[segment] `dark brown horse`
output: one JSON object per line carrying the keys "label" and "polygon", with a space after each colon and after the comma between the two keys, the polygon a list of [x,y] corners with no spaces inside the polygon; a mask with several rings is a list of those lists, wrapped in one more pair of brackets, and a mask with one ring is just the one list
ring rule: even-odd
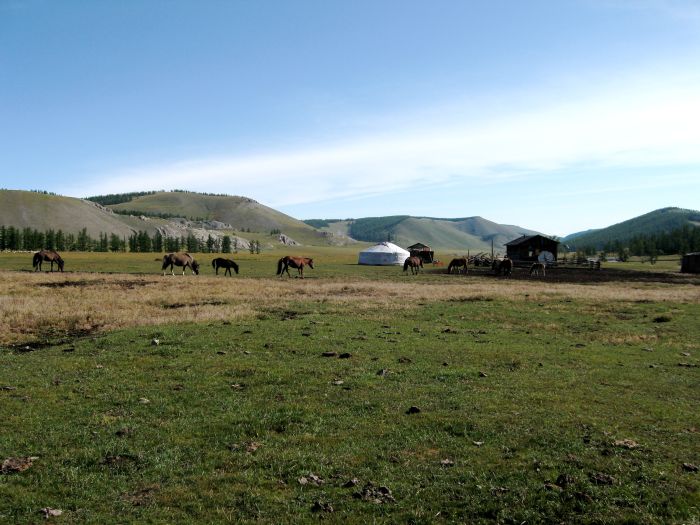
{"label": "dark brown horse", "polygon": [[225,268],[224,276],[228,273],[231,277],[231,267],[237,275],[239,272],[239,267],[237,263],[230,259],[226,258],[216,258],[212,260],[212,266],[216,271],[217,276],[219,268]]}
{"label": "dark brown horse", "polygon": [[312,270],[314,267],[312,258],[290,256],[286,256],[278,260],[277,271],[277,275],[282,276],[285,271],[290,278],[291,276],[288,268],[290,267],[298,269],[298,274],[303,280],[303,270],[305,265],[308,265]]}
{"label": "dark brown horse", "polygon": [[42,262],[51,262],[51,270],[53,273],[53,265],[55,261],[59,270],[63,273],[64,265],[64,261],[56,251],[51,249],[43,249],[33,255],[33,266],[35,271],[41,271],[42,267]]}
{"label": "dark brown horse", "polygon": [[461,257],[459,258],[453,258],[448,266],[447,272],[449,275],[454,267],[456,273],[461,273],[468,274],[468,261],[467,257]]}
{"label": "dark brown horse", "polygon": [[167,254],[163,257],[162,264],[163,276],[167,268],[170,267],[172,276],[174,273],[174,266],[178,266],[183,267],[183,276],[187,267],[189,267],[195,275],[199,273],[199,265],[191,255],[187,253],[180,252],[174,253]]}
{"label": "dark brown horse", "polygon": [[410,268],[412,274],[417,275],[423,266],[423,260],[419,257],[414,256],[412,257],[408,257],[404,262],[403,271],[406,272]]}
{"label": "dark brown horse", "polygon": [[494,260],[492,264],[492,268],[496,275],[503,275],[509,277],[512,275],[513,263],[511,259],[506,256],[503,260]]}

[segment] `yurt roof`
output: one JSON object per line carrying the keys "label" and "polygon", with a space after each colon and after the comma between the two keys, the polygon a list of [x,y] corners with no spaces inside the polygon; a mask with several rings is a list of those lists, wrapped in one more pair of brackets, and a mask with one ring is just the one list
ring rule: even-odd
{"label": "yurt roof", "polygon": [[408,251],[390,242],[383,242],[367,248],[360,253],[372,252],[379,253],[399,253],[403,254],[410,255]]}

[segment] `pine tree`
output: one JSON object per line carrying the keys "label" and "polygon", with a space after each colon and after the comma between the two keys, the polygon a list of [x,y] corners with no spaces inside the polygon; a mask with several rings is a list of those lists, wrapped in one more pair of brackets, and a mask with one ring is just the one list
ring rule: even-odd
{"label": "pine tree", "polygon": [[225,235],[222,240],[222,246],[221,248],[223,253],[231,253],[231,238],[229,235]]}
{"label": "pine tree", "polygon": [[120,251],[121,247],[121,241],[118,235],[114,233],[113,232],[110,236],[109,247],[110,251],[115,252],[116,252]]}
{"label": "pine tree", "polygon": [[60,229],[56,232],[55,241],[56,249],[60,251],[64,251],[66,248],[66,243],[65,236],[62,230]]}

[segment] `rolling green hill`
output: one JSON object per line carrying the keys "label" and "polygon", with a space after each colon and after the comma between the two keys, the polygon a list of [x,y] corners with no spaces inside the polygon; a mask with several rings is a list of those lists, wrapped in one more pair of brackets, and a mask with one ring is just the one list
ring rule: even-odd
{"label": "rolling green hill", "polygon": [[686,225],[700,226],[700,211],[668,207],[645,214],[602,229],[594,230],[570,235],[561,240],[573,249],[580,249],[584,247],[594,247],[599,250],[607,243],[613,243],[617,241],[625,242],[638,235],[647,235],[671,232]]}
{"label": "rolling green hill", "polygon": [[305,223],[246,197],[206,194],[181,191],[170,191],[168,192],[157,192],[134,196],[128,201],[106,206],[110,209],[149,214],[164,214],[196,220],[217,221],[231,225],[238,232],[248,231],[266,234],[276,229],[282,233],[303,244],[330,244],[333,239]]}
{"label": "rolling green hill", "polygon": [[94,203],[75,198],[20,190],[0,190],[0,225],[29,228],[45,231],[49,229],[62,230],[67,233],[75,233],[85,228],[91,236],[96,237],[101,233],[114,233],[120,236],[128,236],[135,230],[147,231],[151,234],[155,233],[157,227],[162,221],[155,219],[145,221],[137,217],[117,215]]}
{"label": "rolling green hill", "polygon": [[403,247],[420,242],[439,250],[482,251],[490,251],[492,238],[496,251],[503,251],[505,243],[520,236],[538,233],[531,230],[517,226],[499,224],[480,217],[449,219],[421,217],[401,216],[370,217],[353,220],[323,220],[313,219],[306,222],[328,231],[344,233],[359,241],[378,242],[389,240]]}

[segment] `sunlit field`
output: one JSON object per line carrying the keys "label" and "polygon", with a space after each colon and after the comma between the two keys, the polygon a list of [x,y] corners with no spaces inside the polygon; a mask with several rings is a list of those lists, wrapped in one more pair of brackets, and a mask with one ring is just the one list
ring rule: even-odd
{"label": "sunlit field", "polygon": [[[162,275],[157,254],[66,253],[66,272],[32,272],[30,253],[0,255],[0,523],[43,522],[41,508],[61,509],[55,523],[192,523],[258,522],[429,523],[697,523],[700,515],[700,409],[700,279],[649,266],[647,272],[604,265],[603,271],[553,270],[544,278],[531,278],[520,268],[511,279],[495,277],[487,269],[472,269],[469,275],[446,275],[444,266],[428,266],[415,277],[396,267],[364,267],[356,265],[357,249],[304,248],[232,256],[242,268],[238,276],[214,275],[209,254],[194,254],[203,266],[200,275]],[[305,279],[275,276],[277,259],[286,252],[314,257],[316,267],[305,271]],[[437,254],[446,263],[455,254]]]}

